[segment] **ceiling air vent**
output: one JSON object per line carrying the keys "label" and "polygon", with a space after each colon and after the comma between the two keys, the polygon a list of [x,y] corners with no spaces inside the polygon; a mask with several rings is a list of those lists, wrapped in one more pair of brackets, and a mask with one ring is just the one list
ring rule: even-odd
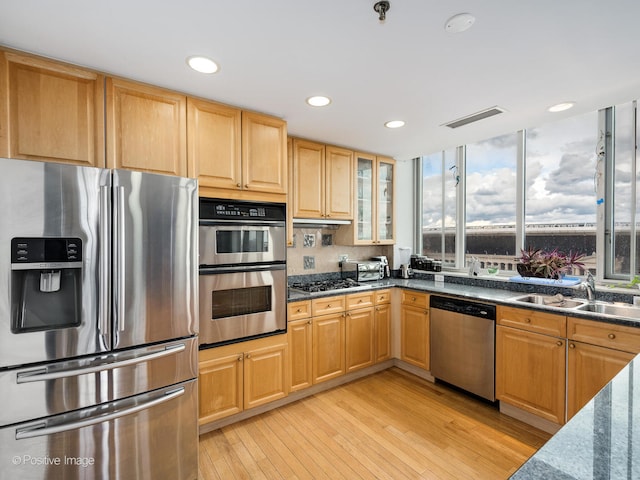
{"label": "ceiling air vent", "polygon": [[495,106],[472,114],[450,122],[443,124],[445,126],[452,128],[457,128],[480,120],[496,115],[500,114],[505,112],[505,110],[499,107]]}

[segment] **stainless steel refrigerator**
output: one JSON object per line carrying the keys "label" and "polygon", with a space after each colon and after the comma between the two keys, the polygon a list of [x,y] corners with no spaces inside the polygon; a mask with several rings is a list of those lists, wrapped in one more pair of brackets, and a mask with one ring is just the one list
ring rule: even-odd
{"label": "stainless steel refrigerator", "polygon": [[197,182],[191,179],[121,170],[112,170],[0,158],[0,478],[41,479],[193,479],[197,478],[197,326]]}

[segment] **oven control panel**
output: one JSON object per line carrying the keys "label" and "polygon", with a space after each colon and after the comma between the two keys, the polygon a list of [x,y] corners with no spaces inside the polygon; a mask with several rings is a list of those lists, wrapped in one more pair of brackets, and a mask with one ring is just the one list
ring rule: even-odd
{"label": "oven control panel", "polygon": [[250,221],[279,221],[283,222],[286,220],[285,205],[277,203],[263,203],[221,200],[204,198],[200,198],[200,223],[221,220]]}

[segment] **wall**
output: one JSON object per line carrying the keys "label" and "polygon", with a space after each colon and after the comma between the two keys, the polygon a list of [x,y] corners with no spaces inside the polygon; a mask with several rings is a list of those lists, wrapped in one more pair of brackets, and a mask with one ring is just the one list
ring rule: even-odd
{"label": "wall", "polygon": [[[297,275],[306,275],[324,273],[339,272],[339,256],[345,254],[352,260],[369,260],[372,256],[385,255],[390,257],[393,251],[392,246],[347,246],[334,244],[336,229],[320,228],[310,226],[310,228],[294,228],[294,246],[287,249],[287,272],[288,276]],[[389,258],[390,264],[393,259]]]}
{"label": "wall", "polygon": [[395,188],[396,236],[396,243],[393,248],[393,263],[390,262],[393,269],[398,270],[401,263],[405,263],[414,251],[414,221],[416,213],[414,192],[413,165],[413,160],[408,160],[404,161],[396,161],[395,170],[396,179]]}

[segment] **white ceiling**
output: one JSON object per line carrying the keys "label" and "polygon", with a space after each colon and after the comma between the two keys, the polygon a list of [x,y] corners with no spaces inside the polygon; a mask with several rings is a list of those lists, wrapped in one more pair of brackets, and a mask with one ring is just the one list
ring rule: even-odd
{"label": "white ceiling", "polygon": [[[385,24],[380,24],[373,8],[374,0],[99,0],[17,0],[0,2],[0,44],[11,47],[276,116],[287,119],[289,134],[406,159],[623,102],[640,97],[640,67],[638,40],[639,0],[483,0],[392,0]],[[455,130],[439,125],[497,104],[508,112]],[[216,75],[201,75],[186,67],[185,57],[196,54],[210,56],[222,67]],[[454,14],[469,12],[477,18],[472,29],[453,35],[444,31],[445,21]],[[330,96],[334,103],[322,109],[308,107],[303,100],[316,93]],[[548,106],[567,100],[578,102],[574,109],[556,115],[545,112]],[[382,123],[392,119],[406,120],[404,129],[387,130]]]}

